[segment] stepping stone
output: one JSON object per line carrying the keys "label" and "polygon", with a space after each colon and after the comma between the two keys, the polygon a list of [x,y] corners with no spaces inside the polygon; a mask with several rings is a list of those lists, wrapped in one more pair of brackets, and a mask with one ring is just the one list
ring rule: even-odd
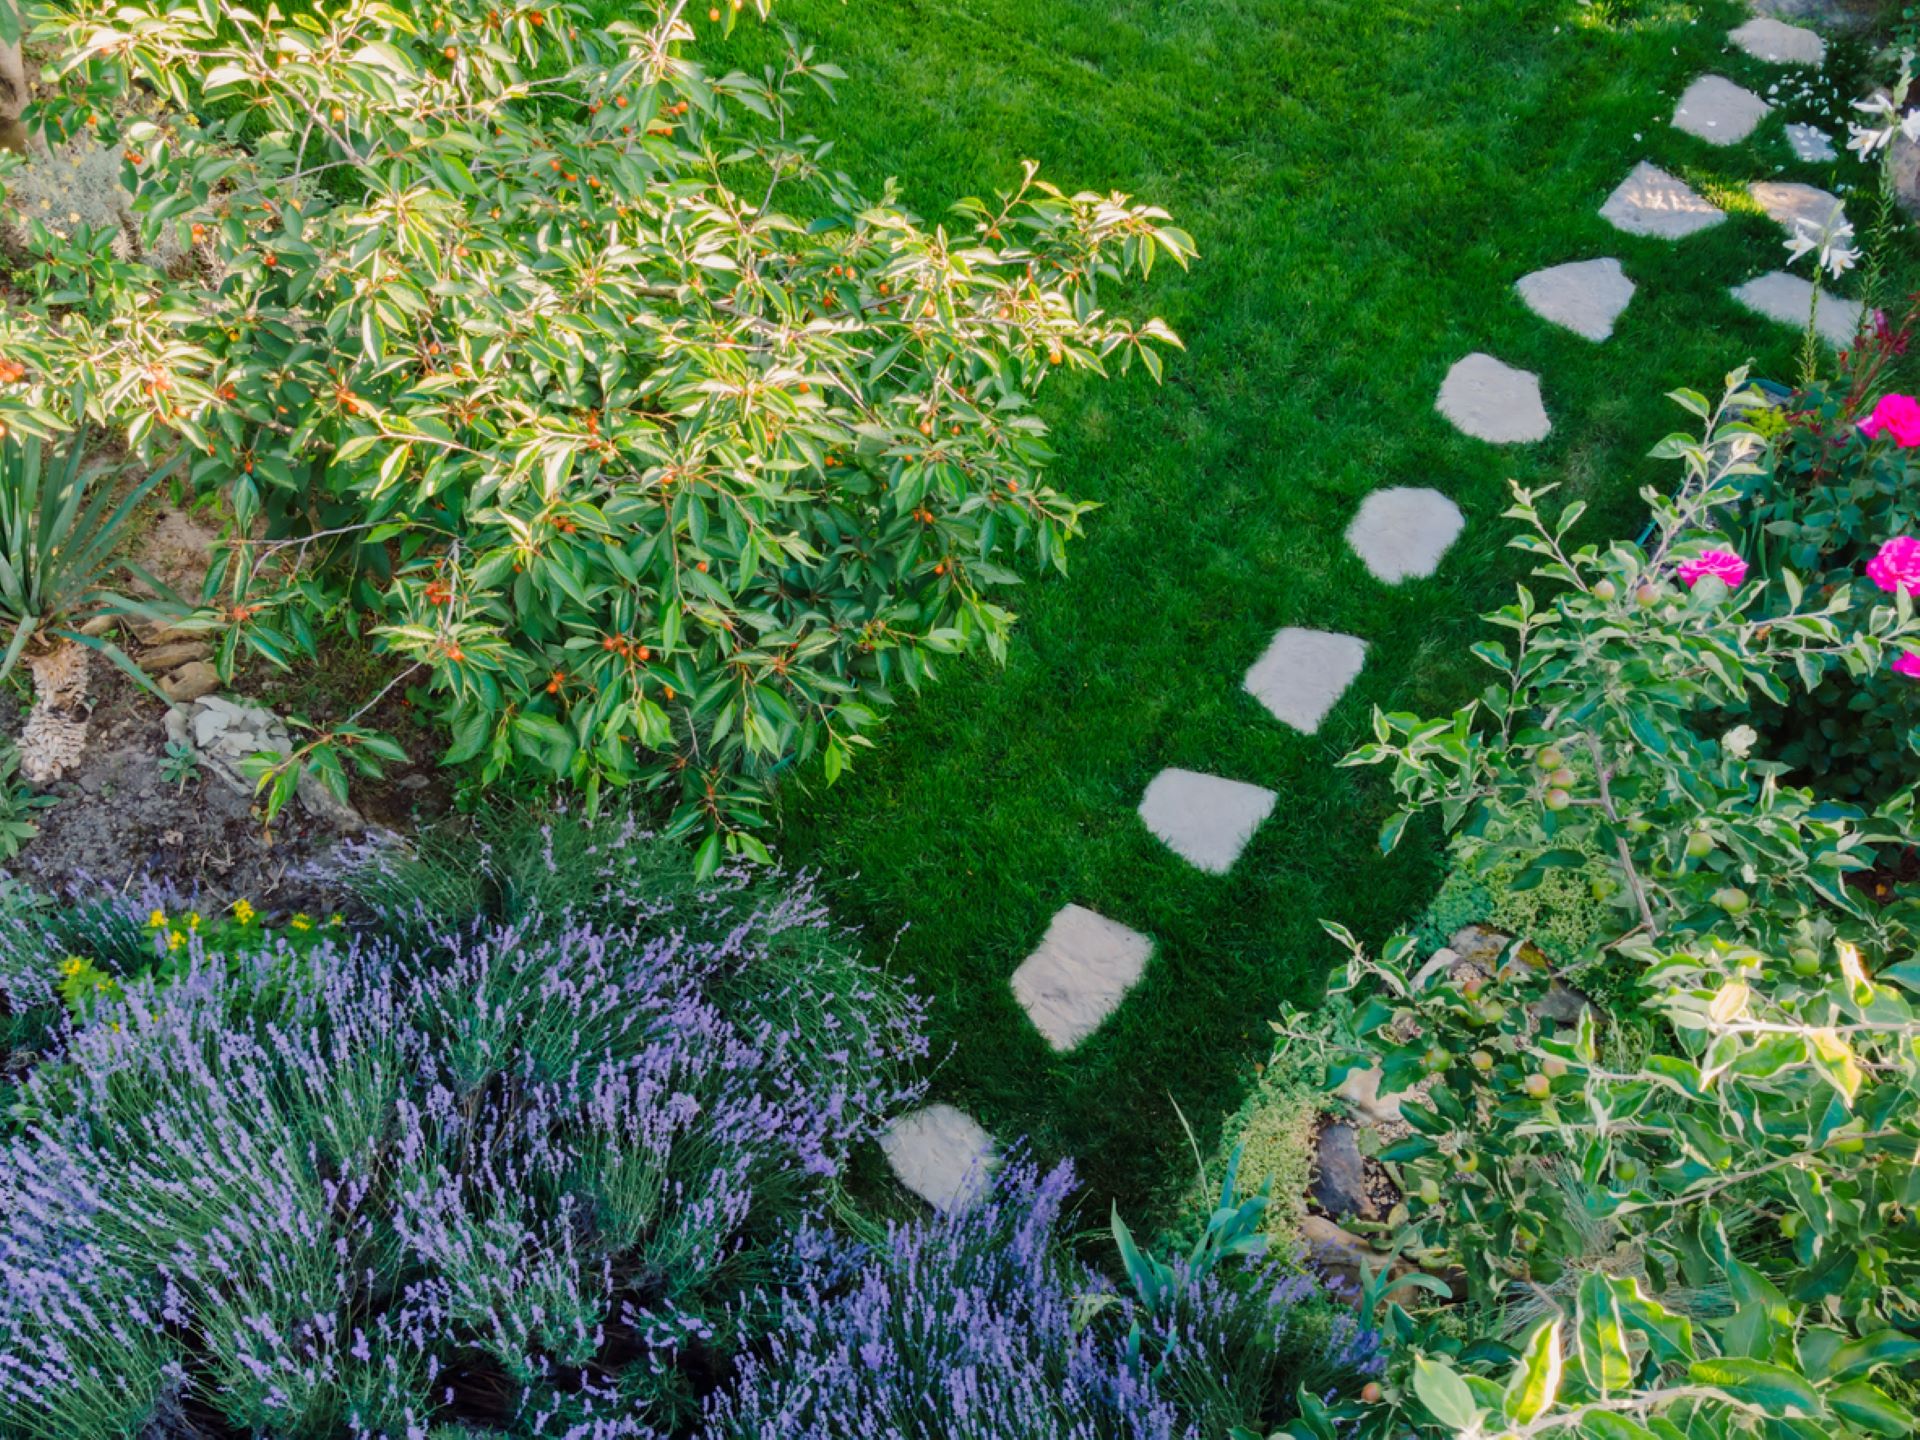
{"label": "stepping stone", "polygon": [[1630,301],[1636,288],[1616,258],[1566,263],[1522,276],[1515,286],[1524,303],[1539,316],[1596,342],[1609,339],[1616,319]]}
{"label": "stepping stone", "polygon": [[[1807,279],[1781,271],[1774,271],[1732,289],[1732,296],[1749,310],[1804,331],[1810,311],[1813,287]],[[1850,345],[1856,337],[1862,314],[1861,304],[1822,290],[1816,324],[1822,337],[1837,348]]]}
{"label": "stepping stone", "polygon": [[1532,442],[1545,438],[1552,427],[1542,404],[1538,376],[1506,365],[1488,354],[1475,352],[1454,363],[1441,387],[1435,407],[1463,433],[1496,444]]}
{"label": "stepping stone", "polygon": [[1763,211],[1783,228],[1790,237],[1802,230],[1811,237],[1820,237],[1835,218],[1845,223],[1844,203],[1836,196],[1816,186],[1794,182],[1752,182],[1747,189]]}
{"label": "stepping stone", "polygon": [[1600,208],[1600,215],[1620,230],[1630,234],[1677,240],[1722,222],[1726,214],[1676,177],[1642,160]]}
{"label": "stepping stone", "polygon": [[1302,733],[1313,734],[1330,709],[1359,674],[1364,662],[1365,641],[1350,635],[1287,626],[1276,633],[1265,652],[1248,671],[1242,685],[1279,720]]}
{"label": "stepping stone", "polygon": [[942,1213],[966,1209],[985,1193],[996,1153],[993,1139],[969,1114],[942,1102],[896,1117],[879,1136],[883,1153],[901,1184]]}
{"label": "stepping stone", "polygon": [[1057,1052],[1070,1051],[1095,1031],[1139,979],[1154,948],[1150,938],[1079,905],[1069,904],[1055,914],[1037,949],[1015,971],[1010,982],[1016,999]]}
{"label": "stepping stone", "polygon": [[1464,529],[1464,517],[1452,500],[1431,488],[1392,487],[1376,491],[1365,497],[1345,537],[1376,579],[1392,585],[1408,578],[1423,578],[1433,574],[1446,550]]}
{"label": "stepping stone", "polygon": [[1858,29],[1873,21],[1874,7],[1860,5],[1857,0],[1750,0],[1750,7],[1755,13],[1785,21],[1802,21],[1816,23],[1830,29]]}
{"label": "stepping stone", "polygon": [[1752,57],[1769,63],[1820,66],[1826,58],[1826,42],[1817,32],[1767,16],[1757,16],[1731,32],[1729,37],[1735,45]]}
{"label": "stepping stone", "polygon": [[1228,872],[1277,800],[1275,793],[1259,786],[1183,769],[1172,768],[1161,771],[1149,784],[1138,811],[1151,832],[1192,865],[1215,875]]}
{"label": "stepping stone", "polygon": [[1790,146],[1799,160],[1806,163],[1827,163],[1838,159],[1838,153],[1830,136],[1813,124],[1789,123],[1784,128]]}
{"label": "stepping stone", "polygon": [[1695,80],[1683,94],[1672,120],[1674,126],[1718,146],[1732,145],[1747,138],[1772,108],[1764,99],[1720,76],[1706,75]]}

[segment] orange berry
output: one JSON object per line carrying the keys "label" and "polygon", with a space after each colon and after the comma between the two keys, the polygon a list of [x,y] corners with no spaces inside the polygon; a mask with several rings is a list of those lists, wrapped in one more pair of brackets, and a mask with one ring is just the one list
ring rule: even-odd
{"label": "orange berry", "polygon": [[443,53],[445,58],[451,61],[456,60],[458,55],[457,47],[451,44],[444,46]]}

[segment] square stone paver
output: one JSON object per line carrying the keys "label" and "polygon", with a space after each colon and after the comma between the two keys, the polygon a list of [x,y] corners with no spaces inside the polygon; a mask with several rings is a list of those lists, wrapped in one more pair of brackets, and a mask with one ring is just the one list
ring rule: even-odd
{"label": "square stone paver", "polygon": [[1826,57],[1826,42],[1817,32],[1767,16],[1756,16],[1729,33],[1729,39],[1747,54],[1768,63],[1817,66],[1823,64]]}
{"label": "square stone paver", "polygon": [[1761,97],[1721,76],[1707,75],[1695,80],[1682,95],[1672,120],[1675,127],[1718,146],[1732,145],[1746,139],[1773,108]]}
{"label": "square stone paver", "polygon": [[1626,275],[1620,260],[1611,257],[1562,264],[1530,273],[1519,280],[1515,286],[1524,303],[1538,316],[1597,342],[1609,339],[1617,318],[1630,301],[1637,287]]}
{"label": "square stone paver", "polygon": [[1347,532],[1347,540],[1375,577],[1388,584],[1432,575],[1445,552],[1464,527],[1464,517],[1452,500],[1431,488],[1393,487],[1373,492],[1365,498]]}
{"label": "square stone paver", "polygon": [[1784,127],[1787,140],[1797,159],[1807,163],[1827,163],[1838,159],[1838,153],[1830,136],[1815,125],[1803,123],[1789,123]]}
{"label": "square stone paver", "polygon": [[1816,186],[1795,182],[1751,182],[1749,192],[1762,210],[1791,236],[1800,228],[1811,238],[1821,237],[1831,221],[1846,222],[1844,204],[1838,197]]}
{"label": "square stone paver", "polygon": [[1363,668],[1366,642],[1347,634],[1288,627],[1278,631],[1264,653],[1247,672],[1243,687],[1285,724],[1311,735]]}
{"label": "square stone paver", "polygon": [[1153,950],[1150,938],[1082,906],[1069,904],[1055,914],[1037,949],[1015,971],[1010,982],[1016,999],[1056,1051],[1070,1051],[1096,1030],[1139,979]]}
{"label": "square stone paver", "polygon": [[1722,222],[1726,214],[1678,178],[1642,160],[1601,207],[1599,214],[1624,233],[1677,240]]}
{"label": "square stone paver", "polygon": [[1545,439],[1552,427],[1542,404],[1538,375],[1509,366],[1488,354],[1476,352],[1456,362],[1443,381],[1435,407],[1463,433],[1495,444],[1524,443]]}
{"label": "square stone paver", "polygon": [[[1733,297],[1747,308],[1767,317],[1804,331],[1810,312],[1813,285],[1806,279],[1780,270],[1756,278],[1732,290]],[[1822,338],[1837,348],[1848,346],[1855,340],[1863,311],[1859,303],[1822,290],[1816,324]]]}
{"label": "square stone paver", "polygon": [[986,1192],[996,1152],[992,1137],[970,1116],[953,1106],[941,1102],[897,1117],[884,1129],[879,1140],[885,1157],[901,1183],[937,1210],[948,1212],[967,1208]]}
{"label": "square stone paver", "polygon": [[1213,874],[1227,874],[1276,802],[1276,793],[1258,786],[1185,769],[1169,768],[1159,773],[1149,784],[1138,811],[1150,831],[1194,866]]}

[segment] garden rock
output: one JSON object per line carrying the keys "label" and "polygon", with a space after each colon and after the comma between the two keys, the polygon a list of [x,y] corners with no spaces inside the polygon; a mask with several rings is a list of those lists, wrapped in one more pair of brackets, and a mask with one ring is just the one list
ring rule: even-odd
{"label": "garden rock", "polygon": [[1896,131],[1890,146],[1888,161],[1889,180],[1896,200],[1909,216],[1920,218],[1920,143],[1906,138],[1904,134]]}
{"label": "garden rock", "polygon": [[193,661],[206,660],[211,653],[211,647],[204,641],[183,640],[162,645],[141,653],[138,658],[141,667],[150,674],[169,671]]}
{"label": "garden rock", "polygon": [[1677,240],[1725,221],[1725,213],[1678,178],[1642,160],[1601,206],[1600,215],[1624,233]]}
{"label": "garden rock", "polygon": [[1595,342],[1610,338],[1616,320],[1628,304],[1637,289],[1617,259],[1609,257],[1562,264],[1530,273],[1517,282],[1516,289],[1525,304],[1538,316]]}
{"label": "garden rock", "polygon": [[1789,24],[1771,16],[1761,15],[1749,20],[1731,32],[1728,38],[1748,55],[1768,63],[1817,66],[1824,63],[1826,56],[1826,42],[1817,32],[1798,25]]}
{"label": "garden rock", "polygon": [[1787,140],[1796,157],[1804,163],[1827,163],[1838,159],[1838,153],[1830,136],[1815,125],[1803,123],[1789,123],[1784,127]]}
{"label": "garden rock", "polygon": [[1844,204],[1837,196],[1816,186],[1795,182],[1755,182],[1749,185],[1749,193],[1762,210],[1791,236],[1804,232],[1813,238],[1826,232],[1829,226],[1846,222]]}
{"label": "garden rock", "polygon": [[181,666],[172,674],[161,678],[158,683],[163,693],[176,704],[186,704],[202,698],[219,688],[220,678],[216,668],[203,660],[193,660]]}
{"label": "garden rock", "polygon": [[1750,8],[1758,15],[1784,21],[1816,24],[1829,29],[1857,29],[1870,24],[1885,7],[1874,0],[1750,0]]}
{"label": "garden rock", "polygon": [[1350,1070],[1334,1090],[1335,1097],[1346,1103],[1362,1116],[1376,1124],[1401,1122],[1401,1092],[1383,1096],[1378,1092],[1384,1074],[1378,1065]]}
{"label": "garden rock", "polygon": [[1457,505],[1435,489],[1393,486],[1367,495],[1345,536],[1375,579],[1394,585],[1405,579],[1432,576],[1448,548],[1463,530],[1465,521]]}
{"label": "garden rock", "polygon": [[[176,705],[168,711],[164,722],[168,740],[192,747],[212,775],[237,794],[253,796],[256,784],[241,768],[248,757],[265,752],[284,758],[293,753],[292,738],[284,722],[264,707],[246,705],[205,693],[188,705]],[[302,773],[296,794],[305,812],[342,830],[360,831],[365,823],[352,807],[341,802],[312,773]]]}
{"label": "garden rock", "polygon": [[1351,635],[1289,627],[1281,629],[1245,676],[1242,686],[1280,721],[1304,733],[1311,734],[1363,668],[1366,643]]}
{"label": "garden rock", "polygon": [[992,1137],[970,1116],[950,1104],[938,1103],[897,1117],[881,1135],[880,1143],[884,1156],[900,1183],[935,1209],[949,1214],[969,1207],[984,1194],[997,1152]]}
{"label": "garden rock", "polygon": [[1010,978],[1014,996],[1056,1052],[1071,1051],[1095,1031],[1138,981],[1154,948],[1150,938],[1080,905],[1069,904],[1056,913],[1039,945]]}
{"label": "garden rock", "polygon": [[[1811,311],[1813,286],[1806,278],[1776,270],[1732,289],[1732,296],[1746,308],[1781,323],[1804,329]],[[1819,303],[1817,329],[1822,338],[1835,347],[1844,347],[1853,341],[1860,325],[1862,310],[1858,302],[1823,291]]]}
{"label": "garden rock", "polygon": [[1159,839],[1196,867],[1213,874],[1224,874],[1232,867],[1257,829],[1270,813],[1278,797],[1271,791],[1255,785],[1183,769],[1166,769],[1152,779],[1138,809],[1142,820]]}
{"label": "garden rock", "polygon": [[1728,146],[1746,139],[1771,110],[1771,106],[1761,97],[1721,76],[1707,75],[1695,80],[1682,95],[1672,120],[1675,127],[1717,146]]}
{"label": "garden rock", "polygon": [[1356,1217],[1366,1220],[1378,1219],[1377,1209],[1370,1192],[1365,1160],[1360,1151],[1355,1130],[1348,1124],[1336,1122],[1324,1126],[1318,1137],[1314,1178],[1310,1188],[1311,1198],[1335,1221]]}
{"label": "garden rock", "polygon": [[1306,1259],[1323,1273],[1328,1280],[1358,1293],[1361,1286],[1362,1265],[1376,1273],[1388,1263],[1388,1257],[1325,1216],[1309,1214],[1302,1217],[1299,1228]]}
{"label": "garden rock", "polygon": [[1497,970],[1512,942],[1512,937],[1488,927],[1477,925],[1462,926],[1450,939],[1448,948],[1454,952],[1459,960],[1479,967],[1490,974]]}
{"label": "garden rock", "polygon": [[1496,444],[1526,443],[1544,439],[1552,429],[1542,402],[1538,375],[1506,365],[1489,354],[1475,352],[1456,362],[1442,384],[1437,401],[1437,409],[1465,434]]}
{"label": "garden rock", "polygon": [[1576,1025],[1584,1011],[1592,1008],[1590,1000],[1577,990],[1556,978],[1550,982],[1547,993],[1529,1006],[1529,1013],[1539,1020],[1549,1020],[1561,1025]]}

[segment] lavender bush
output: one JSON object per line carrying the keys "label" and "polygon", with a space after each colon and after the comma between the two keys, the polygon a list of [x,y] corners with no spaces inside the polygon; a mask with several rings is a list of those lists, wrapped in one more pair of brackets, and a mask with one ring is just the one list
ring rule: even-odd
{"label": "lavender bush", "polygon": [[[469,1434],[610,1440],[681,1432],[762,1326],[782,1318],[770,1301],[799,1262],[782,1237],[820,1213],[849,1154],[911,1090],[904,1068],[924,1050],[918,1006],[836,934],[805,880],[774,884],[739,871],[699,889],[685,883],[686,861],[629,828],[563,822],[484,852],[383,860],[363,876],[377,919],[311,945],[213,954],[197,939],[170,984],[130,978],[122,995],[62,1029],[17,1092],[18,1127],[0,1154],[0,1433],[57,1440],[149,1434],[398,1437]],[[6,957],[11,976],[61,961],[50,952]],[[423,863],[448,883],[403,893]]]}
{"label": "lavender bush", "polygon": [[710,1440],[841,1440],[854,1436],[907,1440],[1167,1440],[1224,1437],[1232,1426],[1279,1422],[1300,1384],[1331,1386],[1379,1368],[1373,1338],[1357,1329],[1351,1311],[1326,1299],[1310,1279],[1258,1261],[1225,1266],[1184,1286],[1163,1314],[1149,1314],[1072,1256],[1061,1235],[1063,1210],[1075,1186],[1070,1163],[1045,1173],[1025,1162],[1008,1165],[991,1196],[968,1213],[891,1227],[884,1242],[864,1248],[812,1231],[798,1243],[804,1274],[779,1300],[779,1324],[759,1353],[742,1361],[737,1383],[708,1404]]}

